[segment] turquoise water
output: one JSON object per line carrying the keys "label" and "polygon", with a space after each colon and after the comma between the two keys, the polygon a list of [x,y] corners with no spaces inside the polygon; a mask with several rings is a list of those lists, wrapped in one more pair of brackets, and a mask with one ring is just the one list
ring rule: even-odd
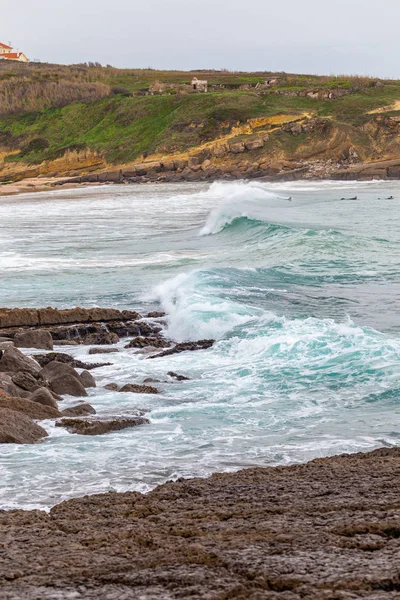
{"label": "turquoise water", "polygon": [[[400,183],[311,183],[271,184],[238,182],[207,185],[114,186],[22,196],[0,200],[0,306],[114,306],[119,308],[162,309],[167,312],[166,334],[177,340],[218,339],[213,349],[152,360],[123,347],[127,340],[120,342],[121,353],[107,356],[112,365],[97,370],[99,388],[91,391],[89,400],[100,414],[121,415],[145,408],[151,425],[93,438],[74,436],[46,421],[49,439],[35,446],[1,446],[0,451],[0,507],[48,507],[68,497],[111,490],[147,490],[171,478],[197,476],[254,465],[287,464],[338,453],[398,444],[399,436],[400,368]],[[161,380],[159,396],[120,394],[101,389],[106,382],[142,382],[147,376]],[[85,346],[63,349],[85,360],[95,362]],[[165,375],[170,370],[190,376],[189,382],[171,383]]]}

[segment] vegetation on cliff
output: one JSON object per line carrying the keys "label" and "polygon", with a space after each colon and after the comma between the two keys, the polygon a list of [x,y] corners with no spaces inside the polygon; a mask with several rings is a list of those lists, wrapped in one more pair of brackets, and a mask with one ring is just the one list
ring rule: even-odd
{"label": "vegetation on cliff", "polygon": [[[226,137],[241,139],[257,131],[278,133],[264,143],[263,156],[283,160],[311,159],[317,143],[316,157],[339,161],[355,147],[354,154],[367,161],[393,157],[399,151],[400,81],[350,77],[325,77],[263,73],[199,72],[161,72],[150,70],[123,70],[95,65],[65,66],[15,63],[0,65],[0,175],[3,181],[31,165],[49,164],[72,152],[86,154],[81,168],[126,164],[152,156],[175,155]],[[188,84],[194,75],[209,81],[209,93],[193,93],[184,89],[167,89],[161,93],[151,94],[148,88],[155,82]],[[321,126],[295,131],[282,128],[284,123],[317,119]],[[282,116],[282,122],[270,123],[262,119]],[[273,86],[267,88],[263,82],[273,76],[276,80]],[[69,171],[76,173],[79,165]],[[260,125],[253,122],[261,118]]]}

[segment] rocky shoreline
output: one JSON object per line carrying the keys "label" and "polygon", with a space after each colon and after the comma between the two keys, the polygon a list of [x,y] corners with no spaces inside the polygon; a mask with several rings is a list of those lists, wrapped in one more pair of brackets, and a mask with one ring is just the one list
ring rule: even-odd
{"label": "rocky shoreline", "polygon": [[368,453],[318,459],[304,465],[247,469],[233,474],[216,474],[206,479],[190,479],[167,483],[144,495],[137,493],[110,493],[69,500],[54,507],[50,512],[13,510],[0,512],[0,595],[3,600],[45,600],[136,599],[144,600],[190,598],[194,599],[287,600],[395,600],[400,594],[399,556],[400,552],[400,449],[387,448]]}
{"label": "rocky shoreline", "polygon": [[[176,343],[163,336],[162,321],[165,313],[153,312],[144,317],[137,312],[97,308],[89,309],[22,309],[0,309],[0,443],[30,444],[39,442],[48,436],[40,421],[55,419],[57,426],[66,428],[69,432],[84,435],[99,435],[131,427],[150,424],[143,411],[137,410],[134,415],[103,418],[97,415],[94,407],[82,399],[88,396],[86,389],[97,387],[93,371],[110,363],[104,362],[82,362],[63,352],[53,352],[54,344],[67,346],[82,345],[89,346],[88,355],[106,355],[120,351],[114,346],[123,338],[131,338],[125,348],[144,355],[146,359],[155,359],[182,352],[207,349],[213,345],[214,340],[200,340],[196,342]],[[104,388],[113,392],[139,394],[159,394],[159,389],[153,385],[153,381],[146,380],[119,385],[116,381],[107,383]],[[80,399],[78,403],[63,410],[61,404],[64,395]],[[185,375],[170,372],[165,375],[169,381],[181,381],[186,379]],[[44,354],[25,355],[20,349],[35,349],[46,350]]]}
{"label": "rocky shoreline", "polygon": [[[55,506],[50,512],[14,510],[0,512],[0,597],[5,600],[168,599],[188,598],[272,600],[395,600],[400,594],[400,448],[384,448],[373,452],[318,459],[303,465],[246,469],[236,473],[216,474],[206,479],[182,479],[164,484],[145,495],[135,492],[102,494],[73,499]],[[137,312],[95,308],[47,309],[0,309],[0,443],[42,443],[47,434],[41,422],[51,419],[74,435],[107,435],[116,430],[152,425],[142,411],[124,416],[102,418],[86,400],[87,389],[96,385],[95,372],[105,362],[83,362],[66,353],[54,351],[53,343],[88,346],[88,355],[104,359],[117,350],[115,343],[126,336],[126,348],[144,355],[144,360],[155,359],[177,352],[203,351],[213,345],[213,339],[179,344],[163,336],[163,313],[154,312],[144,316]],[[138,394],[161,394],[154,381],[145,380],[121,385],[112,381],[104,387],[114,392]],[[62,410],[63,394],[75,397],[78,403]],[[169,372],[165,375],[172,381],[186,380],[186,375]],[[30,357],[29,348],[37,349]]]}

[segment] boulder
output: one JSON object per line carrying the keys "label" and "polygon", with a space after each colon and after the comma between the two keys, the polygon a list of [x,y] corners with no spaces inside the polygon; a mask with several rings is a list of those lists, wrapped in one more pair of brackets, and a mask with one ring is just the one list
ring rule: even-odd
{"label": "boulder", "polygon": [[83,337],[82,343],[86,345],[101,345],[114,344],[119,342],[118,334],[106,331],[96,333],[90,333]]}
{"label": "boulder", "polygon": [[19,391],[17,387],[13,382],[11,376],[5,373],[0,373],[0,392],[3,391],[8,394],[12,396],[19,396]]}
{"label": "boulder", "polygon": [[27,399],[5,395],[0,395],[0,407],[18,412],[28,416],[30,418],[39,420],[52,419],[59,417],[61,414],[57,408],[42,405]]}
{"label": "boulder", "polygon": [[166,356],[175,354],[187,351],[192,351],[211,348],[215,342],[215,340],[200,340],[195,342],[185,342],[176,344],[174,347],[166,350],[153,356],[149,356],[148,359],[153,359]]}
{"label": "boulder", "polygon": [[150,424],[149,420],[143,417],[120,417],[116,418],[105,418],[107,419],[93,418],[82,419],[74,418],[63,418],[55,424],[59,427],[64,427],[71,433],[83,435],[99,435],[128,428],[130,428],[145,424]]}
{"label": "boulder", "polygon": [[124,348],[144,348],[150,346],[157,348],[167,348],[171,346],[171,342],[167,342],[167,341],[161,338],[145,337],[136,337],[127,344]]}
{"label": "boulder", "polygon": [[29,372],[21,371],[12,376],[12,380],[14,384],[23,390],[30,392],[35,391],[39,386],[37,379],[32,375]]}
{"label": "boulder", "polygon": [[80,380],[82,384],[85,388],[92,388],[96,387],[96,382],[95,380],[89,371],[84,370],[80,375]]}
{"label": "boulder", "polygon": [[96,348],[90,348],[88,354],[91,355],[99,354],[118,353],[119,351],[119,349],[115,348],[100,348],[94,347]]}
{"label": "boulder", "polygon": [[49,406],[58,410],[57,402],[50,391],[47,388],[41,387],[36,389],[30,397],[30,401],[38,403],[45,406]]}
{"label": "boulder", "polygon": [[14,372],[25,371],[35,376],[40,372],[40,365],[33,358],[25,356],[19,349],[13,347],[5,350],[0,360],[0,372]]}
{"label": "boulder", "polygon": [[60,395],[68,395],[76,397],[84,397],[88,395],[81,381],[74,376],[67,373],[65,373],[51,380],[49,384],[51,390]]}
{"label": "boulder", "polygon": [[118,384],[114,383],[109,383],[104,386],[104,389],[106,389],[110,391],[118,391],[120,390],[120,386]]}
{"label": "boulder", "polygon": [[166,316],[166,313],[161,311],[152,311],[154,312],[149,312],[146,316],[146,318],[161,318]]}
{"label": "boulder", "polygon": [[53,350],[53,340],[51,335],[49,331],[41,329],[32,329],[16,333],[14,339],[14,343],[16,347],[23,348],[34,348],[48,350]]}
{"label": "boulder", "polygon": [[61,412],[62,416],[69,417],[76,417],[87,416],[92,414],[96,414],[96,410],[88,403],[83,402],[83,403],[78,404],[65,409]]}
{"label": "boulder", "polygon": [[264,140],[261,138],[258,138],[254,139],[245,141],[245,146],[248,151],[251,151],[263,148],[264,144]]}
{"label": "boulder", "polygon": [[234,154],[236,154],[243,153],[245,150],[245,145],[243,141],[239,141],[235,142],[231,142],[229,145],[229,151]]}
{"label": "boulder", "polygon": [[25,444],[36,443],[48,435],[46,431],[27,416],[19,413],[14,410],[10,410],[6,408],[0,408],[0,443],[8,443]]}
{"label": "boulder", "polygon": [[131,384],[127,384],[120,388],[119,392],[127,393],[126,392],[145,394],[158,394],[159,390],[156,388],[152,386],[145,385]]}
{"label": "boulder", "polygon": [[58,377],[66,374],[76,378],[80,382],[80,377],[78,372],[69,364],[62,362],[56,361],[52,361],[45,366],[40,372],[41,377],[49,382]]}
{"label": "boulder", "polygon": [[122,177],[122,173],[120,170],[116,170],[116,171],[101,173],[98,176],[98,181],[101,182],[117,182],[121,181]]}

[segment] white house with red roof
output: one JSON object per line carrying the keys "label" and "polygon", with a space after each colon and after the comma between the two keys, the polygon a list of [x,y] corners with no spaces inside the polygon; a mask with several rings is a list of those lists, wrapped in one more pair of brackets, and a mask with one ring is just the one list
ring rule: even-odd
{"label": "white house with red roof", "polygon": [[0,60],[9,60],[23,62],[29,62],[29,60],[23,52],[16,51],[10,46],[6,44],[0,42]]}

